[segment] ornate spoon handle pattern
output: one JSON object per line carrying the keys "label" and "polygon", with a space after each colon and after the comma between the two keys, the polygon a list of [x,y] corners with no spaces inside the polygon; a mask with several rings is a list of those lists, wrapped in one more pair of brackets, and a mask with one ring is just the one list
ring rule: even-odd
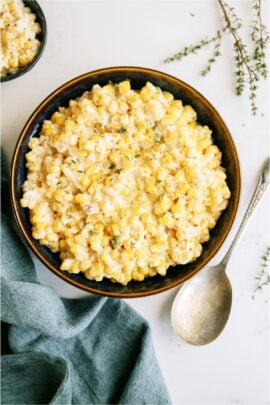
{"label": "ornate spoon handle pattern", "polygon": [[240,237],[245,226],[252,215],[258,203],[261,199],[269,184],[269,180],[270,176],[269,171],[270,159],[268,158],[264,164],[261,173],[255,190],[253,194],[250,202],[244,217],[231,245],[221,263],[224,267],[228,262],[231,254]]}

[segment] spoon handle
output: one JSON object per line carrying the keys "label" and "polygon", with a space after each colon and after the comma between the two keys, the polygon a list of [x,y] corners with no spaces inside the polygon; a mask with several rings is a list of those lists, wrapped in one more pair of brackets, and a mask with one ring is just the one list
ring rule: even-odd
{"label": "spoon handle", "polygon": [[264,164],[254,192],[241,224],[235,236],[233,241],[221,263],[224,267],[228,262],[232,252],[240,237],[245,226],[255,210],[259,201],[260,201],[269,184],[269,169],[270,159],[268,158]]}

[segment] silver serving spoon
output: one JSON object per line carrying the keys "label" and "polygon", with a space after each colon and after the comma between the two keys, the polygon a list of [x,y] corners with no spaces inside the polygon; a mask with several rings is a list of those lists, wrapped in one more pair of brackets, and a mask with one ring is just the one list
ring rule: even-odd
{"label": "silver serving spoon", "polygon": [[230,313],[232,300],[232,290],[230,282],[225,273],[226,267],[232,252],[241,235],[244,228],[269,184],[269,160],[268,158],[263,167],[256,187],[244,217],[237,233],[231,245],[222,261],[216,266],[204,269],[197,274],[189,281],[183,285],[174,300],[171,313],[171,322],[176,335],[182,338],[188,342],[195,345],[203,345],[209,343],[218,337],[227,322]]}

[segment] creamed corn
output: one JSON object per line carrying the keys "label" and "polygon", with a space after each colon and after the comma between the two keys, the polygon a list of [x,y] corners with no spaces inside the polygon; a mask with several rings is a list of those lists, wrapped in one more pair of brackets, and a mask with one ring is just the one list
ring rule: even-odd
{"label": "creamed corn", "polygon": [[3,76],[16,73],[19,69],[24,67],[31,63],[35,56],[40,46],[40,41],[35,37],[42,31],[39,23],[35,22],[36,18],[35,14],[31,12],[30,8],[25,7],[22,0],[0,0],[0,16],[1,41],[0,64],[0,70],[1,76]]}
{"label": "creamed corn", "polygon": [[54,252],[59,252],[62,261],[61,270],[73,273],[83,272],[87,278],[98,281],[107,278],[125,285],[131,280],[142,281],[146,276],[165,275],[168,267],[193,261],[201,254],[203,243],[209,240],[209,232],[215,225],[222,211],[226,208],[230,194],[226,181],[225,171],[221,164],[221,152],[213,143],[210,129],[197,123],[196,111],[149,82],[140,90],[131,89],[130,82],[126,80],[117,84],[97,85],[75,100],[71,100],[68,107],[60,107],[49,120],[44,121],[39,138],[32,138],[29,143],[30,150],[26,155],[28,174],[23,186],[23,196],[20,206],[29,208],[33,237]]}

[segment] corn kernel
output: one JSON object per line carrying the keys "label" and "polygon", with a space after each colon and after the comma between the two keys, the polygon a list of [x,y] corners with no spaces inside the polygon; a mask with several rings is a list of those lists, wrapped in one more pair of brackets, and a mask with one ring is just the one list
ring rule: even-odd
{"label": "corn kernel", "polygon": [[120,82],[118,85],[119,94],[122,95],[126,93],[131,89],[130,84],[130,83],[127,79],[126,81]]}
{"label": "corn kernel", "polygon": [[90,180],[88,176],[84,175],[80,180],[81,185],[84,187],[88,187],[90,184]]}

